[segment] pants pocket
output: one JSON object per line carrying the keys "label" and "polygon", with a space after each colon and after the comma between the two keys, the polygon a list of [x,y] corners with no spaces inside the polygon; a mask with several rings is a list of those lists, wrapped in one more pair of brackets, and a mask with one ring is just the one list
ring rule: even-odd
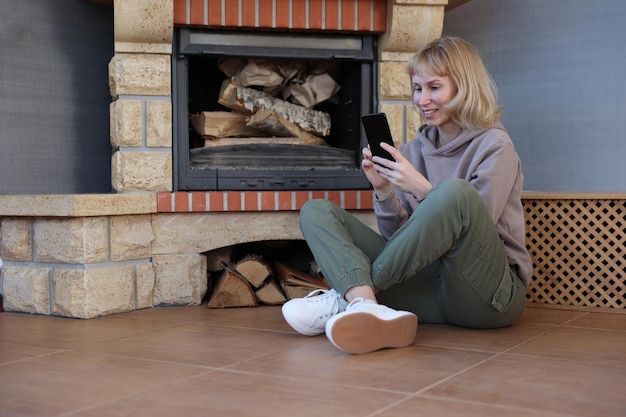
{"label": "pants pocket", "polygon": [[514,279],[518,279],[512,271],[511,267],[507,267],[495,292],[491,300],[491,306],[499,312],[501,313],[507,310],[511,303],[514,295]]}

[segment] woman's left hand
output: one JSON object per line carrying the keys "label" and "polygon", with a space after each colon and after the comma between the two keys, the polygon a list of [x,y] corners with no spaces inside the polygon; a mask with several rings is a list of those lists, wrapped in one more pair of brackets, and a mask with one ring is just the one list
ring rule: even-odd
{"label": "woman's left hand", "polygon": [[374,168],[382,178],[391,183],[398,189],[417,197],[423,198],[430,190],[433,186],[400,152],[399,150],[383,142],[381,146],[391,154],[395,161],[379,157],[373,157]]}

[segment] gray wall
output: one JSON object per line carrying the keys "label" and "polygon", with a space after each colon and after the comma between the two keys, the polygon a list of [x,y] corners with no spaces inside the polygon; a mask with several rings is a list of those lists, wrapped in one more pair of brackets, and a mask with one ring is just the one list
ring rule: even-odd
{"label": "gray wall", "polygon": [[504,108],[502,120],[509,131],[523,162],[526,190],[580,192],[626,192],[626,81],[626,0],[473,0],[445,14],[444,34],[461,36],[474,44],[480,51],[499,88],[500,101]]}
{"label": "gray wall", "polygon": [[108,63],[113,55],[113,10],[78,0],[0,0],[0,194],[35,193],[82,193],[111,191],[111,148],[109,136],[109,104],[111,100],[108,87]]}

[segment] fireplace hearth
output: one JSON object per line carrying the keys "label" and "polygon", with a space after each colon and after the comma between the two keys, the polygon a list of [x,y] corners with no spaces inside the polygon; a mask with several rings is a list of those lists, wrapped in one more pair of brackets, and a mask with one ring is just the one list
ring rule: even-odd
{"label": "fireplace hearth", "polygon": [[[375,38],[370,35],[338,35],[333,36],[318,34],[195,30],[183,28],[176,30],[173,97],[174,108],[175,156],[176,190],[302,190],[365,189],[369,184],[360,170],[360,150],[365,143],[359,117],[374,110],[376,93]],[[227,58],[272,60],[277,63],[305,62],[320,66],[332,66],[334,80],[341,88],[331,99],[315,105],[312,109],[330,115],[331,125],[330,132],[323,137],[324,147],[267,141],[238,144],[236,140],[221,146],[205,146],[205,139],[191,126],[190,117],[201,112],[222,111],[230,110],[218,102],[223,82],[229,78],[219,67]]]}

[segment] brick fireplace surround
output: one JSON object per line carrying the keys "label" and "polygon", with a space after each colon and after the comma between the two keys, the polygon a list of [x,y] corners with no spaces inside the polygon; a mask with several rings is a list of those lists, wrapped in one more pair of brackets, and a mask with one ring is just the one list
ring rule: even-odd
{"label": "brick fireplace surround", "polygon": [[199,0],[114,0],[115,54],[109,63],[111,141],[114,151],[112,159],[112,184],[116,194],[102,195],[0,195],[2,283],[5,310],[67,317],[88,318],[163,305],[199,304],[207,292],[206,252],[222,247],[253,241],[302,239],[297,222],[298,210],[305,201],[312,198],[327,198],[355,212],[374,227],[372,192],[365,190],[250,192],[173,192],[171,57],[174,25],[212,28],[326,31],[338,34],[367,32],[381,34],[380,67],[380,108],[388,114],[396,141],[405,141],[405,130],[414,131],[417,122],[414,112],[406,112],[410,97],[404,69],[406,60],[420,45],[441,34],[446,0]]}

